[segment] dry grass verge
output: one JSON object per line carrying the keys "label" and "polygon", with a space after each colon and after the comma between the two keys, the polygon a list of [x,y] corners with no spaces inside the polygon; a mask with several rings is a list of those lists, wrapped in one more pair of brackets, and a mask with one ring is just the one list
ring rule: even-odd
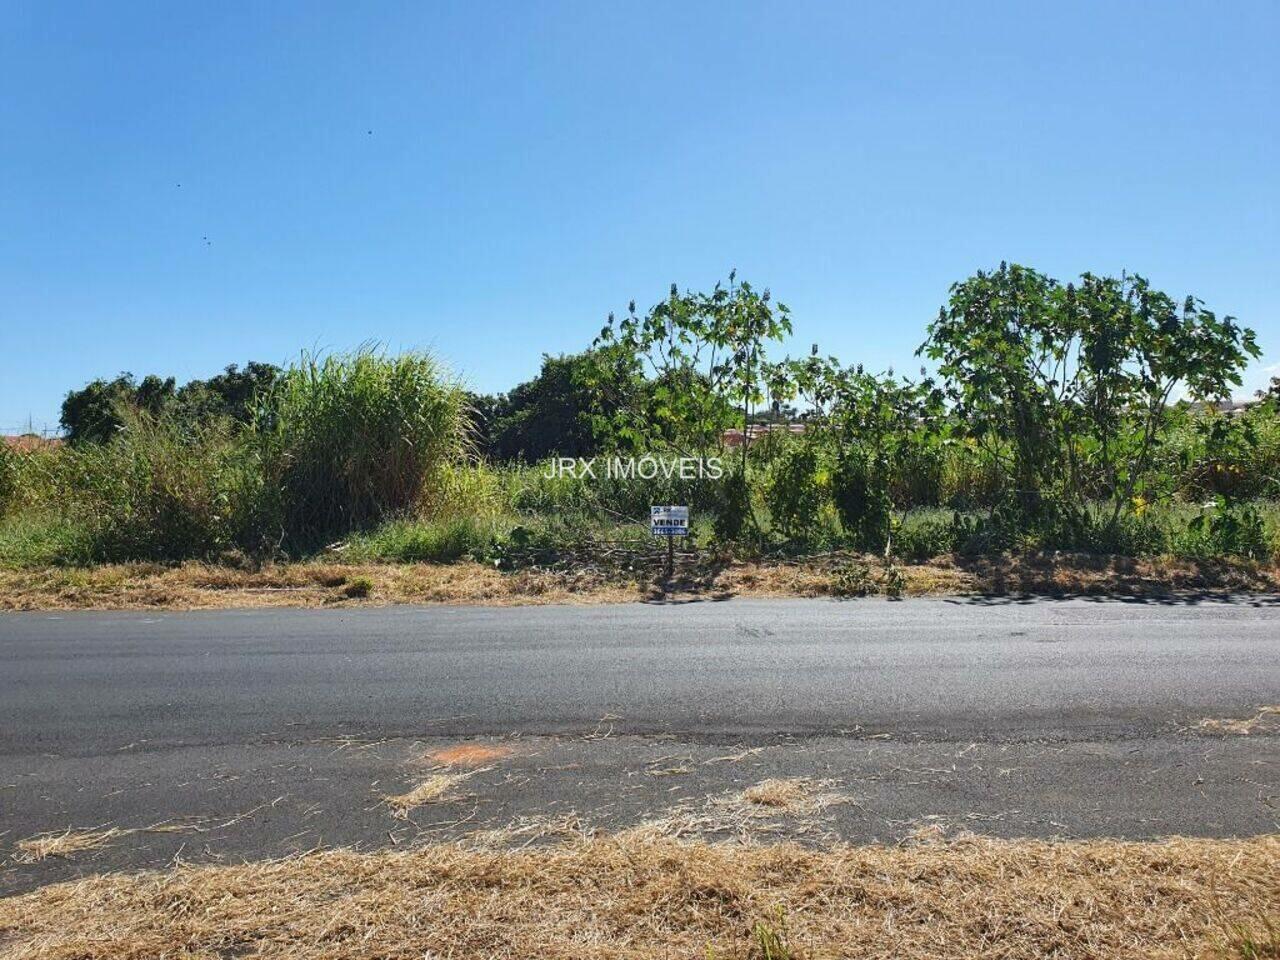
{"label": "dry grass verge", "polygon": [[[186,609],[281,606],[301,607],[399,603],[446,603],[494,605],[625,602],[659,598],[800,597],[832,596],[842,593],[841,571],[851,560],[842,554],[791,562],[738,562],[708,566],[680,577],[665,591],[639,575],[533,569],[505,573],[471,561],[452,564],[348,564],[332,562],[281,564],[250,570],[191,562],[179,565],[131,564],[37,570],[0,569],[0,610],[97,609]],[[1204,592],[1280,593],[1280,571],[1272,567],[1246,564],[1048,554],[986,558],[941,558],[931,563],[898,567],[903,595],[1002,593],[1157,595]],[[867,563],[867,593],[888,590],[886,573],[873,559]]]}
{"label": "dry grass verge", "polygon": [[166,872],[99,876],[0,901],[0,955],[16,958],[253,958],[521,957],[625,960],[760,957],[765,942],[782,958],[1089,958],[1093,960],[1242,956],[1243,936],[1252,936],[1267,951],[1266,917],[1280,894],[1280,837],[1221,840],[1173,839],[1149,843],[1001,841],[971,837],[902,847],[684,844],[668,840],[601,837],[510,852],[456,844],[382,853],[324,852],[290,860],[232,866],[179,867]]}

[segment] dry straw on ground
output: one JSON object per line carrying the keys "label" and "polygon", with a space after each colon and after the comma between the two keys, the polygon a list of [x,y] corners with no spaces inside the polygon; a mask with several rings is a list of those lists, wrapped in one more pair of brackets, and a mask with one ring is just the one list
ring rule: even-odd
{"label": "dry straw on ground", "polygon": [[35,863],[51,857],[69,857],[79,852],[101,848],[117,837],[129,832],[113,828],[102,830],[77,831],[70,828],[61,833],[53,832],[42,834],[18,841],[15,846],[17,850],[14,859],[20,863]]}
{"label": "dry straw on ground", "polygon": [[435,773],[405,793],[397,795],[385,795],[383,800],[391,810],[393,817],[406,818],[413,809],[422,805],[441,802],[452,798],[453,791],[461,783],[482,770],[475,770],[461,773]]}
{"label": "dry straw on ground", "polygon": [[805,778],[767,779],[745,789],[707,797],[700,801],[687,800],[677,804],[660,817],[645,821],[629,829],[623,836],[638,839],[656,839],[660,838],[714,840],[730,837],[744,841],[754,841],[773,836],[803,837],[824,836],[823,814],[833,805],[851,802],[850,798],[834,790],[834,781]]}
{"label": "dry straw on ground", "polygon": [[1200,728],[1208,732],[1225,734],[1244,735],[1260,732],[1280,731],[1280,705],[1261,706],[1255,715],[1247,718],[1211,718],[1200,721]]}
{"label": "dry straw on ground", "polygon": [[1000,841],[972,838],[902,847],[684,844],[669,840],[601,837],[515,851],[451,844],[400,852],[329,852],[262,864],[176,868],[163,873],[101,876],[52,886],[0,902],[0,957],[130,960],[165,956],[204,960],[223,958],[389,958],[455,957],[626,960],[759,957],[762,931],[782,934],[792,958],[1036,958],[1122,960],[1226,956],[1242,929],[1263,930],[1265,916],[1280,904],[1280,837],[1224,840],[1174,839],[1149,843]]}

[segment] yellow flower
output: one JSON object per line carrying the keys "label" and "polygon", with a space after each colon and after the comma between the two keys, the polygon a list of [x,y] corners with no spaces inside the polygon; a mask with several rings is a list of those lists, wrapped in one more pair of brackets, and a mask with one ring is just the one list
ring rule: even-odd
{"label": "yellow flower", "polygon": [[1142,494],[1132,498],[1132,502],[1135,510],[1136,515],[1140,517],[1145,514],[1150,505],[1146,498]]}

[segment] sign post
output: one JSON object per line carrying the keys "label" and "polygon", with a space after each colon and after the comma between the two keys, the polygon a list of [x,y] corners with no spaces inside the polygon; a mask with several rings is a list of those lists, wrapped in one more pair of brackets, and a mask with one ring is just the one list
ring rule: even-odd
{"label": "sign post", "polygon": [[661,506],[651,506],[651,535],[656,536],[664,536],[667,540],[667,553],[666,576],[669,581],[673,574],[674,550],[674,537],[688,535],[689,510],[687,506],[677,506],[673,505]]}

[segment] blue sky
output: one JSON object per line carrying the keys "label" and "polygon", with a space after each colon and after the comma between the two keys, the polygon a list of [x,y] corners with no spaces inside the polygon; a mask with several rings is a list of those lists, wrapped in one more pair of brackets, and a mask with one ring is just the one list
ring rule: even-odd
{"label": "blue sky", "polygon": [[591,3],[39,3],[0,2],[0,430],[54,423],[66,389],[123,370],[205,377],[230,362],[290,360],[304,347],[347,348],[367,340],[435,350],[479,390],[502,390],[536,372],[540,354],[585,348],[609,311],[660,299],[670,283],[707,288],[733,268],[793,307],[797,352],[816,342],[850,362],[914,370],[913,352],[952,282],[1007,258],[1067,279],[1083,271],[1136,270],[1176,296],[1192,292],[1257,329],[1266,357],[1249,375],[1253,387],[1280,355],[1280,3]]}

